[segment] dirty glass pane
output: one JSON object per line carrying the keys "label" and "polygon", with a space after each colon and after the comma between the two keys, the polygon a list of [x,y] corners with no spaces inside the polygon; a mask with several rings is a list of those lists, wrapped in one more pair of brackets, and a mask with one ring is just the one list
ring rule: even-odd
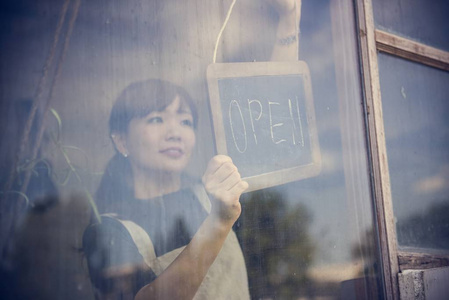
{"label": "dirty glass pane", "polygon": [[[33,1],[1,2],[1,50],[0,54],[1,140],[1,297],[7,299],[94,299],[94,295],[131,299],[138,293],[172,300],[171,293],[207,299],[376,299],[381,296],[382,286],[371,195],[353,3],[349,0],[341,1],[258,0],[236,1],[228,18],[232,0],[209,1],[191,0]],[[224,140],[217,132],[217,116],[236,126],[226,130],[239,148],[234,153],[249,151],[257,142],[266,146],[248,160],[214,156]],[[205,72],[214,63],[247,63],[241,71],[226,82]],[[230,95],[224,92],[213,94],[213,79],[228,91],[234,80],[240,83],[231,94],[230,107],[212,109],[212,98]],[[234,162],[242,175],[275,170],[258,182],[249,180],[251,191],[240,196],[241,214],[235,197],[246,186],[235,173]],[[253,75],[262,70],[276,79],[258,81],[262,75]],[[243,84],[242,74],[252,74],[254,82]],[[242,86],[245,93],[254,90],[259,98],[247,94],[240,100]],[[235,66],[227,64],[221,70],[229,75]],[[263,62],[288,61],[264,67]],[[297,74],[285,73],[296,65]]]}
{"label": "dirty glass pane", "polygon": [[375,0],[373,3],[373,9],[376,28],[390,32],[431,46],[445,50],[449,50],[449,39],[446,37],[449,30],[449,25],[447,21],[447,16],[449,13],[449,2],[444,0],[432,1],[429,6],[429,1],[421,0]]}
{"label": "dirty glass pane", "polygon": [[446,119],[449,112],[448,94],[449,73],[443,71],[384,54],[378,54],[384,119],[392,194],[396,223],[398,243],[400,247],[425,248],[445,250],[449,250],[449,152],[447,151],[449,143],[449,124]]}

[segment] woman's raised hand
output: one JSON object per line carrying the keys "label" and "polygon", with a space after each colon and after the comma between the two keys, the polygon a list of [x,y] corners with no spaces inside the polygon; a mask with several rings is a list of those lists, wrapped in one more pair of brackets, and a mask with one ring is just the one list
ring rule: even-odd
{"label": "woman's raised hand", "polygon": [[299,18],[301,10],[301,6],[302,2],[301,0],[265,0],[273,6],[281,17],[292,13],[295,12],[297,17]]}
{"label": "woman's raised hand", "polygon": [[217,217],[220,221],[233,224],[237,219],[241,212],[241,206],[239,200],[240,196],[248,187],[248,183],[242,180],[237,168],[233,163],[230,157],[223,155],[217,155],[211,159],[204,174],[202,179],[204,187],[211,198],[212,206],[211,215]]}
{"label": "woman's raised hand", "polygon": [[277,40],[274,45],[270,60],[273,61],[294,61],[298,60],[299,52],[299,27],[301,15],[301,8],[302,0],[265,0],[276,10],[279,16],[279,21],[276,34]]}

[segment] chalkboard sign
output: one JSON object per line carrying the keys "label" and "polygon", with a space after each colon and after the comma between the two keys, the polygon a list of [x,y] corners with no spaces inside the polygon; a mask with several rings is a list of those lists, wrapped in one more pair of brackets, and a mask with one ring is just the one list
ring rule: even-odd
{"label": "chalkboard sign", "polygon": [[294,62],[268,62],[213,64],[209,65],[207,72],[211,114],[214,127],[216,150],[218,154],[225,154],[230,156],[242,176],[250,185],[248,191],[252,191],[318,175],[321,168],[321,160],[316,127],[310,77],[306,62],[296,61]]}

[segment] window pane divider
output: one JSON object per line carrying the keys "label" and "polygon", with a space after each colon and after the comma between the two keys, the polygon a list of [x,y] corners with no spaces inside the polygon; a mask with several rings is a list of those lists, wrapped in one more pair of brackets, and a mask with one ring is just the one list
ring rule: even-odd
{"label": "window pane divider", "polygon": [[404,251],[399,251],[398,254],[399,265],[401,271],[413,269],[420,269],[418,270],[427,269],[445,267],[449,266],[449,254],[439,254],[423,253],[411,252],[406,250]]}
{"label": "window pane divider", "polygon": [[424,64],[433,67],[449,71],[449,52],[445,51],[420,43],[380,30],[375,30],[376,45],[378,50],[390,54],[409,60]]}

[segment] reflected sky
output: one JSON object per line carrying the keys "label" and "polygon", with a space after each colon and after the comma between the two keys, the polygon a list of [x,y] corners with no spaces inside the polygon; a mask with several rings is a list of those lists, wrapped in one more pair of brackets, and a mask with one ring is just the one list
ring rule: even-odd
{"label": "reflected sky", "polygon": [[[448,84],[449,76],[446,72],[383,54],[379,54],[379,65],[386,137],[394,210],[399,226],[403,223],[410,223],[411,219],[417,216],[426,216],[433,209],[449,204],[449,155],[447,150],[449,145],[449,123],[447,119],[449,112],[448,98],[449,92]],[[430,223],[424,224],[419,228],[412,228],[409,224],[406,230],[412,230],[419,236],[418,232],[433,232],[439,229],[431,226],[439,226],[448,227],[449,217],[441,224],[437,224],[440,220],[430,218]],[[413,235],[407,235],[412,236],[407,240],[402,240],[403,246],[418,246],[422,247],[431,246],[428,241],[413,241]]]}
{"label": "reflected sky", "polygon": [[[149,1],[82,1],[60,77],[56,83],[52,106],[60,115],[63,123],[62,138],[65,143],[82,149],[90,159],[87,164],[82,155],[74,154],[74,161],[92,173],[101,172],[113,152],[107,132],[107,120],[111,106],[120,91],[131,82],[151,77],[163,77],[184,85],[195,98],[200,108],[200,142],[191,172],[195,175],[204,168],[207,161],[201,158],[213,155],[211,127],[208,116],[207,98],[204,80],[206,66],[211,62],[214,42],[230,2],[201,1],[201,7],[190,1],[166,1],[158,5]],[[370,190],[365,190],[365,196],[360,201],[364,216],[357,221],[358,228],[352,228],[353,210],[348,206],[342,149],[338,92],[336,84],[333,43],[339,43],[332,34],[329,1],[304,1],[301,28],[300,58],[308,63],[311,73],[317,124],[323,163],[322,172],[318,177],[275,188],[293,208],[299,203],[303,204],[311,214],[310,233],[317,246],[315,264],[348,262],[352,259],[350,249],[358,240],[358,233],[370,229],[372,223]],[[60,1],[25,1],[3,3],[1,8],[2,26],[1,37],[2,51],[0,59],[1,99],[7,101],[33,97],[46,59],[53,41],[54,32],[62,4]],[[267,60],[271,49],[270,42],[275,35],[274,26],[276,18],[267,5],[248,1],[241,1],[226,30],[219,53],[219,61],[240,61]],[[63,158],[50,147],[46,151],[56,169],[64,164]],[[57,48],[56,59],[62,50],[63,34]],[[48,124],[50,130],[55,130],[56,123],[53,118]],[[353,72],[358,72],[358,65],[352,65]],[[54,66],[50,71],[50,79],[54,71]],[[70,7],[68,17],[74,10]]]}
{"label": "reflected sky", "polygon": [[373,9],[375,22],[377,28],[389,31],[422,43],[448,51],[449,49],[449,39],[446,37],[449,30],[449,22],[447,22],[447,17],[449,13],[449,2],[445,0],[435,0],[431,2],[424,0],[378,0],[373,2]]}

